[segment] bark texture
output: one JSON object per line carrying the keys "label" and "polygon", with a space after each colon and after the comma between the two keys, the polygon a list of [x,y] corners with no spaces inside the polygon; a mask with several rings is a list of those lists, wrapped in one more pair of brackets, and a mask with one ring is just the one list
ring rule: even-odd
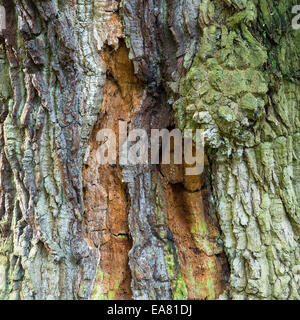
{"label": "bark texture", "polygon": [[292,30],[291,26],[293,1],[264,1],[204,1],[201,8],[200,22],[203,35],[200,42],[199,50],[191,68],[185,78],[181,80],[180,91],[181,98],[174,105],[179,127],[200,127],[206,129],[206,141],[210,165],[212,169],[212,181],[214,200],[223,234],[226,253],[230,264],[230,284],[227,297],[235,299],[299,299],[299,293],[299,177],[299,49],[299,32]]}
{"label": "bark texture", "polygon": [[[300,149],[299,124],[300,32],[291,29],[293,0],[65,0],[1,0],[6,12],[6,27],[0,38],[0,299],[298,299],[300,291],[299,213],[300,209]],[[131,166],[124,164],[99,166],[97,159],[100,145],[98,130],[108,128],[119,134],[119,120],[127,121],[130,129],[145,128],[150,137],[150,129],[205,129],[206,149],[205,170],[201,176],[184,176],[185,164]]]}
{"label": "bark texture", "polygon": [[1,263],[1,297],[12,299],[63,299],[88,298],[94,281],[98,254],[86,245],[82,225],[83,207],[81,170],[83,158],[90,133],[97,118],[101,99],[101,90],[105,73],[95,58],[95,48],[91,40],[93,7],[91,1],[80,1],[74,5],[71,0],[59,4],[55,1],[2,1],[6,11],[6,29],[1,47],[3,57],[1,63],[2,88],[1,93]]}
{"label": "bark texture", "polygon": [[[133,246],[129,254],[129,263],[132,274],[132,281],[133,299],[160,299],[215,298],[224,290],[223,269],[218,267],[223,259],[222,255],[216,256],[223,251],[217,243],[218,233],[213,230],[205,230],[205,217],[200,214],[204,211],[201,207],[201,197],[189,198],[183,206],[182,215],[188,214],[188,207],[194,205],[194,211],[190,213],[198,217],[193,221],[186,219],[185,223],[189,233],[196,233],[189,247],[183,247],[180,253],[177,248],[183,241],[185,235],[181,234],[175,239],[169,225],[170,206],[168,206],[166,192],[163,184],[183,184],[182,191],[193,192],[199,191],[201,187],[200,181],[196,184],[196,188],[189,190],[188,181],[184,181],[181,169],[173,165],[163,169],[158,166],[148,166],[140,167],[123,167],[124,180],[128,183],[128,190],[130,198],[129,225],[133,241]],[[199,13],[200,1],[162,1],[122,1],[122,10],[125,27],[124,31],[127,36],[127,45],[130,49],[130,58],[133,62],[135,73],[140,80],[146,84],[145,96],[139,110],[133,115],[130,128],[146,128],[150,134],[150,128],[172,128],[174,124],[171,108],[180,79],[185,70],[190,67],[199,39],[199,27],[197,19]],[[183,268],[188,262],[191,269],[184,274],[188,280],[184,280]],[[195,252],[198,257],[196,264],[190,263]],[[210,252],[205,252],[203,242],[207,242]],[[174,177],[171,172],[177,172]],[[189,258],[184,260],[184,254]],[[201,235],[201,226],[204,230]]]}

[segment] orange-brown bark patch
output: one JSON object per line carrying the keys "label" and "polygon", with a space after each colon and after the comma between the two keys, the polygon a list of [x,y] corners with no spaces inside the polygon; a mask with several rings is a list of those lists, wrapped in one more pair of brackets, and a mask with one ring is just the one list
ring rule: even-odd
{"label": "orange-brown bark patch", "polygon": [[105,49],[102,55],[103,60],[107,68],[107,81],[104,88],[102,106],[97,124],[94,129],[89,142],[90,152],[83,173],[85,196],[85,222],[89,243],[99,248],[100,259],[94,293],[94,299],[130,299],[132,295],[130,287],[131,283],[131,276],[128,264],[128,253],[132,246],[129,233],[128,222],[128,197],[125,184],[122,183],[122,173],[119,164],[113,165],[98,165],[96,155],[101,143],[95,139],[99,130],[108,128],[113,130],[118,138],[119,120],[130,121],[134,111],[141,105],[143,94],[141,85],[134,75],[132,65],[128,57],[128,51],[122,43],[118,50]]}

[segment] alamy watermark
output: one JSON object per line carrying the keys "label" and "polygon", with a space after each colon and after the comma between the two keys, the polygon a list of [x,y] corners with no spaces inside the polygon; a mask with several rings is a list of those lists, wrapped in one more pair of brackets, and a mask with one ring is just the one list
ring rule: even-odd
{"label": "alamy watermark", "polygon": [[152,164],[173,164],[178,165],[185,164],[185,175],[199,175],[203,172],[204,166],[204,131],[199,129],[195,130],[189,129],[185,129],[182,133],[178,128],[171,131],[167,129],[152,129],[150,137],[145,129],[138,129],[128,130],[127,121],[119,121],[119,132],[118,140],[115,132],[111,129],[103,129],[98,132],[96,138],[100,145],[96,153],[96,157],[98,165],[116,165],[118,160],[120,165],[125,166],[145,165]]}
{"label": "alamy watermark", "polygon": [[0,34],[3,33],[3,32],[6,28],[6,12],[4,6],[0,5]]}
{"label": "alamy watermark", "polygon": [[295,5],[292,9],[292,13],[295,15],[292,20],[292,28],[295,30],[299,30],[300,28],[300,5]]}

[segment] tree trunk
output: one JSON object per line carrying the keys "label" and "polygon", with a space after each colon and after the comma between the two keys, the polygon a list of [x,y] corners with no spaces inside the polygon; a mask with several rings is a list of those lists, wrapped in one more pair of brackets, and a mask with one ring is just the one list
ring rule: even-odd
{"label": "tree trunk", "polygon": [[174,104],[180,129],[191,126],[200,127],[206,130],[206,143],[212,175],[213,197],[224,239],[225,250],[230,266],[230,276],[228,297],[236,299],[299,299],[299,227],[300,199],[298,194],[299,186],[299,61],[300,55],[296,52],[300,37],[299,32],[292,30],[292,8],[296,1],[279,1],[276,6],[273,1],[221,1],[207,2],[201,7],[200,22],[203,32],[193,65],[181,82],[180,89],[180,99]]}
{"label": "tree trunk", "polygon": [[[300,219],[300,142],[299,89],[300,67],[300,32],[292,29],[292,9],[297,0],[254,0],[65,0],[1,0],[5,11],[5,27],[0,36],[0,299],[298,299],[300,291],[300,256],[299,251]],[[98,133],[102,128],[112,129],[118,137],[120,120],[128,122],[130,129],[145,129],[150,136],[150,129],[205,129],[205,170],[201,176],[185,176],[185,165],[170,164],[129,166],[125,164],[99,165],[97,161],[100,144]]]}

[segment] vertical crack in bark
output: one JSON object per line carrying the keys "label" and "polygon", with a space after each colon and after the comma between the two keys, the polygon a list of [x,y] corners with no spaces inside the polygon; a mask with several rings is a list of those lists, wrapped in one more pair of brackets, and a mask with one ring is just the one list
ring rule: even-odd
{"label": "vertical crack in bark", "polygon": [[206,171],[202,177],[202,184],[201,189],[192,192],[186,188],[183,184],[172,184],[168,183],[165,188],[166,196],[168,203],[169,228],[174,236],[174,242],[176,246],[184,279],[187,287],[189,299],[217,299],[227,289],[228,285],[229,270],[226,256],[225,256],[221,240],[221,231],[218,226],[218,222],[212,205],[211,192],[209,182],[210,177],[205,181],[204,177],[209,175]]}
{"label": "vertical crack in bark", "polygon": [[116,165],[100,165],[97,161],[97,152],[101,144],[97,139],[97,133],[102,129],[112,129],[118,138],[119,120],[130,122],[134,111],[139,108],[143,97],[143,90],[140,81],[134,76],[132,64],[128,57],[128,50],[121,40],[117,48],[107,46],[102,53],[102,58],[107,70],[107,80],[104,88],[102,105],[98,120],[90,139],[89,154],[83,171],[86,209],[85,216],[85,221],[87,236],[100,253],[100,258],[95,285],[92,298],[97,299],[128,299],[132,297],[131,288],[131,276],[128,264],[128,253],[132,245],[128,222],[129,203],[126,184],[123,183],[122,171],[118,161]]}
{"label": "vertical crack in bark", "polygon": [[[196,194],[194,200],[187,200],[188,204],[179,214],[174,214],[170,200],[173,195],[165,185],[165,180],[160,173],[159,167],[150,165],[137,167],[125,166],[123,170],[124,179],[128,182],[128,186],[131,202],[129,218],[129,226],[133,241],[133,247],[128,257],[133,279],[132,283],[133,297],[137,299],[159,299],[214,298],[219,296],[224,290],[226,281],[226,270],[220,270],[220,262],[217,257],[205,258],[202,264],[203,268],[201,272],[197,272],[201,263],[199,258],[205,256],[204,244],[211,236],[213,245],[217,247],[217,238],[215,233],[210,231],[201,239],[192,240],[183,244],[184,235],[178,233],[175,226],[182,222],[181,215],[188,214],[188,207],[198,197],[195,206],[201,199],[201,193]],[[147,2],[131,1],[123,1],[123,15],[125,26],[126,42],[130,50],[130,56],[134,65],[136,75],[146,84],[147,94],[141,107],[136,113],[132,119],[130,128],[145,128],[150,135],[150,129],[159,129],[173,127],[173,120],[171,106],[178,93],[179,80],[191,64],[196,51],[200,32],[198,21],[200,1],[167,1],[160,0]],[[191,232],[198,224],[205,223],[203,215],[203,208],[198,207],[194,212],[195,219],[190,226],[184,225]],[[184,260],[185,251],[191,250],[184,245],[193,243],[195,251],[197,241],[201,243],[201,254],[193,260],[187,251],[188,259]],[[171,224],[174,228],[175,239],[169,226],[169,218],[177,219]],[[172,170],[171,166],[164,169],[167,174]]]}

